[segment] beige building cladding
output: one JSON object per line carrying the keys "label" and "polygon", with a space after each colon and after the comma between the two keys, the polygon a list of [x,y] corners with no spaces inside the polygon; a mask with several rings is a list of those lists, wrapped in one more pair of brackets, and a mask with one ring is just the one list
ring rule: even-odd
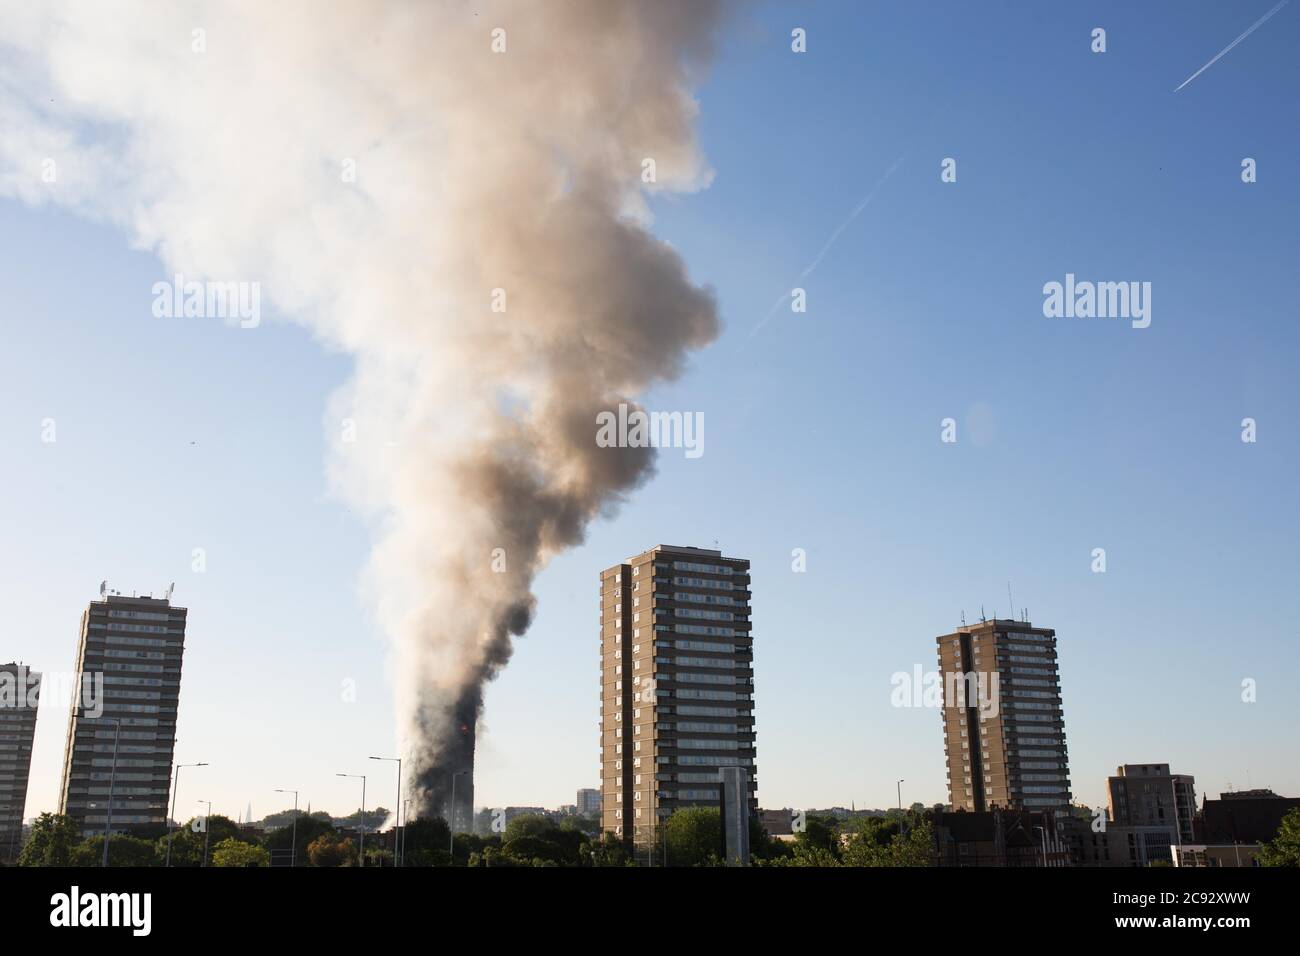
{"label": "beige building cladding", "polygon": [[[79,833],[100,833],[105,825],[111,781],[113,831],[161,831],[167,818],[187,610],[170,604],[170,600],[109,594],[102,601],[91,602],[83,614],[76,668],[79,689],[84,686],[84,679],[102,675],[102,713],[95,716],[101,705],[80,692],[69,718],[59,812],[71,816]],[[118,728],[117,753],[114,771],[115,732]]]}
{"label": "beige building cladding", "polygon": [[719,806],[720,769],[742,767],[748,775],[750,813],[757,813],[756,744],[754,721],[749,561],[724,556],[717,550],[660,545],[601,573],[601,798],[603,830],[644,845],[658,841],[661,822],[679,807],[698,805]]}
{"label": "beige building cladding", "polygon": [[971,691],[955,700],[945,692],[943,716],[950,802],[954,810],[984,811],[995,807],[1035,811],[1068,809],[1071,797],[1058,670],[1055,631],[1018,621],[996,619],[973,624],[937,638],[939,666],[945,689],[958,686]]}

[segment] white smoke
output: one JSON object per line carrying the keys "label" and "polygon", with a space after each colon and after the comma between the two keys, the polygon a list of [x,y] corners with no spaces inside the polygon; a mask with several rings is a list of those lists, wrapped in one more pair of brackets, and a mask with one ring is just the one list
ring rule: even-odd
{"label": "white smoke", "polygon": [[[693,138],[691,83],[707,57],[718,6],[708,0],[547,0],[543,2],[361,2],[81,3],[0,1],[0,194],[36,204],[54,202],[117,225],[139,246],[156,251],[168,271],[215,281],[257,281],[277,310],[356,358],[356,374],[327,411],[332,483],[372,521],[376,542],[366,581],[380,623],[394,641],[399,740],[420,773],[439,766],[457,708],[481,702],[481,687],[510,656],[510,635],[528,626],[533,576],[556,552],[582,539],[584,526],[648,476],[653,463],[646,449],[596,448],[595,415],[680,372],[685,355],[718,334],[713,298],[689,282],[678,256],[646,231],[645,190],[694,190],[710,178]],[[645,159],[654,161],[655,183],[642,182]],[[494,290],[504,290],[505,312],[492,311]]]}

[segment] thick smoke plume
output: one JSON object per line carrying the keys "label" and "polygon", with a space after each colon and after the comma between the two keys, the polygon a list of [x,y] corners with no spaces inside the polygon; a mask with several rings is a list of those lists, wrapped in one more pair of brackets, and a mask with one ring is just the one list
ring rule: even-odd
{"label": "thick smoke plume", "polygon": [[596,447],[595,416],[680,373],[685,355],[716,337],[717,320],[712,296],[691,284],[677,254],[646,232],[646,190],[697,190],[709,180],[693,136],[692,81],[706,59],[718,9],[710,0],[554,0],[512,3],[31,3],[0,0],[0,195],[67,206],[116,225],[188,279],[261,282],[263,301],[355,357],[356,372],[325,415],[334,487],[365,510],[376,537],[364,587],[393,646],[400,745],[413,763],[417,808],[441,814],[451,773],[461,768],[485,684],[505,663],[533,613],[532,581],[551,556],[583,539],[585,526],[649,476],[650,450]]}

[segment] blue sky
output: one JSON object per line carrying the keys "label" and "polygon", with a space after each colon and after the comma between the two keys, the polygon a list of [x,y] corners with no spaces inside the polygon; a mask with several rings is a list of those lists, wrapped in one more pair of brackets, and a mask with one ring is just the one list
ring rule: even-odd
{"label": "blue sky", "polygon": [[[650,407],[704,412],[706,454],[661,453],[657,478],[540,577],[538,618],[489,694],[480,733],[476,803],[557,806],[598,781],[597,572],[658,542],[719,547],[753,561],[760,800],[764,806],[891,805],[901,777],[905,802],[946,800],[939,714],[890,706],[890,675],[935,663],[934,637],[984,610],[1007,615],[1007,582],[1036,625],[1056,627],[1075,797],[1095,805],[1116,764],[1159,761],[1196,776],[1199,793],[1253,786],[1300,794],[1297,548],[1296,237],[1300,135],[1294,122],[1300,5],[1289,5],[1180,93],[1172,90],[1265,12],[1271,3],[999,5],[822,3],[756,6],[722,33],[717,61],[699,90],[701,142],[717,175],[707,191],[655,201],[655,230],[717,294],[726,330],[680,380],[650,395]],[[357,805],[356,787],[335,772],[373,773],[368,799],[392,806],[391,768],[365,759],[394,749],[383,642],[356,592],[369,541],[360,520],[325,490],[325,403],[352,367],[295,325],[271,320],[246,331],[211,320],[155,320],[148,291],[166,270],[117,232],[59,211],[0,200],[0,298],[5,303],[0,456],[8,628],[1,652],[48,671],[72,668],[79,613],[104,578],[121,590],[159,593],[171,580],[190,615],[176,760],[212,764],[186,774],[180,806],[200,797],[228,814],[281,808],[278,786],[337,813]],[[1044,318],[1042,286],[1070,271],[1082,279],[1151,281],[1152,324]],[[66,718],[47,708],[39,724],[27,814],[55,808]],[[807,289],[807,313],[780,308],[755,332],[776,299],[797,284]],[[798,277],[892,166],[896,167],[807,276]],[[808,53],[790,52],[789,31],[808,30]],[[1242,157],[1257,159],[1259,182],[1241,183]],[[1090,53],[1090,30],[1107,29],[1107,53]],[[944,157],[957,159],[957,183],[939,182]],[[957,443],[939,442],[944,417],[958,421]],[[1258,421],[1258,442],[1240,441],[1242,418]],[[57,442],[39,441],[44,418],[57,421]],[[1090,571],[1096,547],[1107,549],[1107,573]],[[1258,681],[1257,702],[1240,700],[1244,678]],[[195,547],[207,550],[207,572],[190,571]],[[791,571],[793,548],[807,551],[807,572]]]}

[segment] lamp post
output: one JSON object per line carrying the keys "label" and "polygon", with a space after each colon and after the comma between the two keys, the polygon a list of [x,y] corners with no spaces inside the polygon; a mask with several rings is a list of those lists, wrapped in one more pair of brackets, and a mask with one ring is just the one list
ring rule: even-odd
{"label": "lamp post", "polygon": [[291,868],[296,867],[296,824],[298,816],[298,809],[299,791],[295,790],[277,789],[273,792],[282,793],[291,793],[295,796],[293,823],[292,824],[292,833]]}
{"label": "lamp post", "polygon": [[338,773],[335,776],[351,778],[358,778],[362,780],[362,793],[361,812],[359,822],[359,866],[364,867],[365,802],[366,775]]}
{"label": "lamp post", "polygon": [[1046,827],[1042,826],[1034,826],[1033,829],[1037,831],[1041,831],[1042,835],[1040,842],[1042,853],[1043,865],[1045,869],[1048,866],[1047,855]]}
{"label": "lamp post", "polygon": [[905,820],[903,816],[903,809],[901,799],[901,783],[905,782],[905,778],[896,780],[896,786],[898,801],[898,807],[900,811],[900,838],[903,834],[905,829]]}
{"label": "lamp post", "polygon": [[[409,797],[403,799],[402,814],[402,818],[409,826],[409,805],[411,801]],[[404,865],[405,833],[403,828],[401,835],[401,845],[402,861]]]}
{"label": "lamp post", "polygon": [[469,773],[465,770],[453,772],[451,776],[451,801],[449,811],[449,817],[451,821],[449,824],[449,853],[454,857],[454,835],[455,831],[454,824],[456,813],[455,793],[457,777]]}
{"label": "lamp post", "polygon": [[107,868],[109,864],[109,852],[113,796],[120,729],[120,720],[116,718],[101,718],[99,719],[113,723],[115,730],[114,742],[105,821],[102,867]]}
{"label": "lamp post", "polygon": [[394,839],[394,868],[400,865],[398,846],[399,837],[401,832],[401,814],[402,764],[402,759],[372,756],[368,759],[383,761],[395,761],[397,765],[397,801],[395,810]]}
{"label": "lamp post", "polygon": [[172,803],[168,821],[168,836],[165,867],[170,867],[170,863],[174,818],[180,771],[187,767],[200,767],[207,766],[207,763],[200,762],[186,765],[177,765],[175,769]]}
{"label": "lamp post", "polygon": [[206,868],[207,862],[210,832],[210,824],[212,801],[207,801],[199,800],[198,803],[206,803],[207,809],[207,813],[204,818],[204,831],[205,835],[203,855],[201,866]]}

